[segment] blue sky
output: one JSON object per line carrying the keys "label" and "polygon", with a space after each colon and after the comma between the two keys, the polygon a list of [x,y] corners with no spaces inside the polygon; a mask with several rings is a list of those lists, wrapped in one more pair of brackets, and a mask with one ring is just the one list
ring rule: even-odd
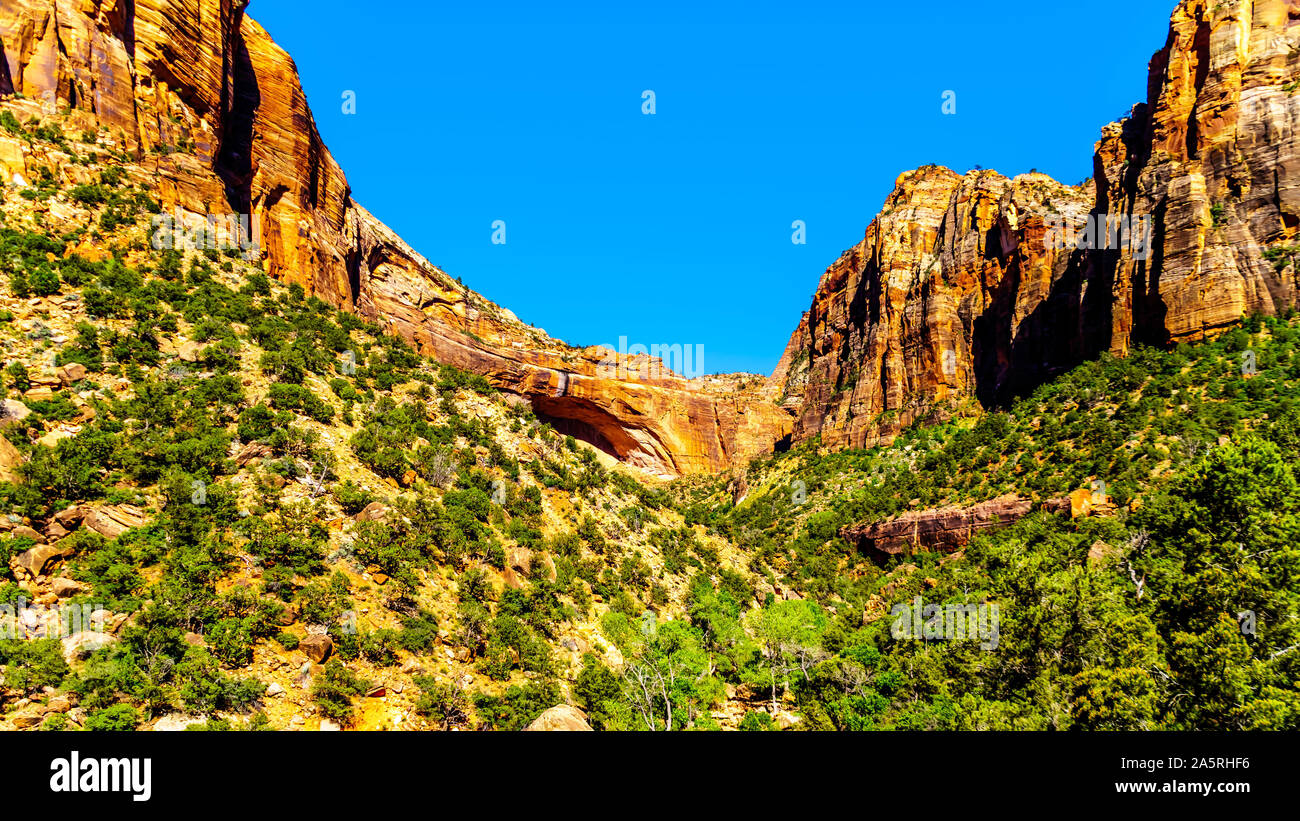
{"label": "blue sky", "polygon": [[[323,138],[347,174],[356,199],[436,264],[525,320],[572,344],[703,344],[706,371],[770,373],[826,267],[859,239],[901,172],[932,162],[965,172],[977,164],[1012,176],[1035,168],[1070,184],[1091,176],[1091,152],[1101,127],[1145,98],[1147,60],[1164,43],[1174,0],[856,3],[807,0],[800,2],[515,2],[449,4],[411,0],[312,0],[253,0],[248,10],[295,59]],[[806,245],[790,242],[794,220],[806,222]],[[506,222],[506,245],[492,244],[493,221]],[[642,114],[644,90],[655,91],[656,114]],[[956,92],[956,115],[941,113],[946,90]],[[356,114],[342,112],[346,91],[355,92]]]}

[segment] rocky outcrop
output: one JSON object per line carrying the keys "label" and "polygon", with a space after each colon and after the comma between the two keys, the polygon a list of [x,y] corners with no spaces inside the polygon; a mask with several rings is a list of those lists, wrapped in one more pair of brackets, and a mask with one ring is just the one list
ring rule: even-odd
{"label": "rocky outcrop", "polygon": [[[716,471],[766,452],[791,430],[791,418],[758,391],[733,391],[726,380],[686,380],[656,365],[655,380],[604,374],[600,367],[605,352],[572,349],[470,291],[424,259],[352,199],[347,179],[321,140],[292,60],[247,14],[242,0],[15,0],[0,11],[0,33],[7,76],[27,98],[73,109],[73,124],[106,126],[112,143],[133,152],[151,180],[167,215],[246,215],[250,228],[260,228],[261,263],[268,273],[342,308],[352,310],[411,341],[422,353],[488,377],[498,387],[531,401],[539,415],[560,430],[596,444],[622,460],[664,476]],[[0,141],[0,167],[9,174],[32,178],[23,146]]]}
{"label": "rocky outcrop", "polygon": [[55,544],[40,544],[11,559],[10,564],[11,571],[16,579],[23,581],[37,578],[44,574],[53,563],[70,555],[70,550]]}
{"label": "rocky outcrop", "polygon": [[25,463],[25,459],[20,451],[7,439],[0,435],[0,482],[7,482],[16,483],[22,481],[18,469]]}
{"label": "rocky outcrop", "polygon": [[333,642],[328,636],[321,634],[311,634],[301,640],[298,647],[311,661],[318,664],[323,663],[329,656],[333,649]]}
{"label": "rocky outcrop", "polygon": [[591,727],[587,722],[585,714],[577,708],[569,705],[560,705],[544,710],[524,731],[592,731]]}
{"label": "rocky outcrop", "polygon": [[114,539],[130,529],[142,526],[146,521],[145,512],[134,505],[122,505],[104,506],[88,510],[84,515],[83,526],[109,539]]}
{"label": "rocky outcrop", "polygon": [[954,507],[908,512],[893,519],[876,523],[851,525],[841,529],[840,535],[864,555],[876,561],[923,552],[955,552],[965,546],[978,532],[1009,526],[1031,512],[1035,505],[1030,501],[1011,494],[968,507]]}
{"label": "rocky outcrop", "polygon": [[[933,166],[902,175],[863,239],[826,271],[773,376],[786,407],[796,414],[795,440],[818,436],[828,446],[868,446],[887,440],[913,421],[942,416],[952,405],[973,399],[986,406],[1006,399],[1106,350],[1122,356],[1135,344],[1172,344],[1213,335],[1251,313],[1275,314],[1296,305],[1296,270],[1269,262],[1265,250],[1292,242],[1300,225],[1299,136],[1300,18],[1287,0],[1223,3],[1183,0],[1172,15],[1168,44],[1150,61],[1148,98],[1125,121],[1107,126],[1094,150],[1095,179],[1087,186],[1067,187],[1036,173],[1009,179],[988,170],[961,175]],[[1090,241],[1085,231],[1090,217],[1104,228]],[[1142,219],[1149,220],[1149,244],[1145,245]],[[1121,237],[1121,224],[1138,230]]]}
{"label": "rocky outcrop", "polygon": [[[245,214],[260,231],[260,259],[269,273],[403,336],[427,355],[483,375],[500,388],[528,400],[541,418],[633,465],[664,476],[725,470],[787,443],[819,436],[828,447],[867,446],[887,440],[913,421],[941,417],[960,403],[996,404],[1104,351],[1123,354],[1137,343],[1169,344],[1214,334],[1251,312],[1276,313],[1296,303],[1296,272],[1289,262],[1274,264],[1264,252],[1293,242],[1300,225],[1300,195],[1296,181],[1300,26],[1288,0],[1183,0],[1172,15],[1168,43],[1150,62],[1148,98],[1124,121],[1107,126],[1094,150],[1095,180],[1074,188],[1033,173],[1010,179],[989,170],[960,174],[934,166],[903,174],[864,238],[826,271],[772,378],[764,385],[732,377],[685,379],[643,356],[635,367],[608,367],[607,351],[570,348],[467,289],[423,258],[353,199],[345,176],[321,140],[291,58],[244,11],[244,0],[11,0],[0,13],[0,93],[9,86],[29,99],[9,102],[28,117],[43,105],[72,108],[72,125],[104,126],[107,144],[133,153],[168,213]],[[1142,245],[1094,239],[1082,249],[1070,235],[1101,215],[1105,227],[1137,217]],[[0,135],[0,171],[31,179],[34,150]],[[38,158],[45,167],[71,167],[54,155]]]}

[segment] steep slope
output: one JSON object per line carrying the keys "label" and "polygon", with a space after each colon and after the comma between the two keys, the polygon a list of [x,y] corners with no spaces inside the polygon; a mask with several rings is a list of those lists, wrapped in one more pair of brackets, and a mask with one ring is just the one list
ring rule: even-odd
{"label": "steep slope", "polygon": [[[796,412],[795,440],[818,436],[826,446],[867,446],[887,440],[917,419],[940,418],[963,401],[997,404],[1105,350],[1123,355],[1136,343],[1166,344],[1201,339],[1255,313],[1272,315],[1296,304],[1296,269],[1286,256],[1300,221],[1300,199],[1296,178],[1300,20],[1287,0],[1183,1],[1173,13],[1167,45],[1150,61],[1149,99],[1122,122],[1107,126],[1094,151],[1095,179],[1089,187],[1066,187],[1035,173],[1009,179],[988,170],[961,175],[935,166],[902,175],[863,239],[826,271],[773,376],[787,407]],[[1150,225],[1148,246],[1138,229],[1124,242],[1117,227]],[[1113,227],[1089,239],[1084,230],[1090,218]]]}
{"label": "steep slope", "polygon": [[[730,392],[723,382],[703,383],[683,379],[657,365],[654,379],[636,378],[637,367],[601,369],[604,351],[572,349],[464,288],[426,261],[352,199],[347,179],[321,140],[291,58],[246,14],[241,0],[13,0],[0,14],[6,81],[18,93],[48,109],[69,107],[75,123],[109,128],[112,143],[155,175],[154,188],[165,213],[181,212],[198,219],[235,213],[260,226],[263,269],[270,275],[401,334],[425,354],[488,376],[498,387],[533,402],[546,418],[627,462],[663,476],[721,470],[770,449],[790,428],[790,417],[756,395]],[[5,179],[33,177],[20,145],[0,149]]]}

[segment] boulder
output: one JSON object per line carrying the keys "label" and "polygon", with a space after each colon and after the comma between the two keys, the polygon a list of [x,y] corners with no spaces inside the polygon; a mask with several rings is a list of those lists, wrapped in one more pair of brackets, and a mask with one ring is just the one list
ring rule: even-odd
{"label": "boulder", "polygon": [[71,700],[66,696],[55,696],[50,699],[46,706],[46,713],[68,713],[72,708]]}
{"label": "boulder", "polygon": [[56,561],[69,555],[71,551],[55,545],[38,545],[12,559],[10,566],[16,578],[20,581],[32,579],[44,574],[50,565]]}
{"label": "boulder", "polygon": [[60,599],[70,598],[86,590],[86,585],[70,579],[60,577],[53,580],[51,584],[51,590],[56,597]]}
{"label": "boulder", "polygon": [[144,512],[134,505],[118,505],[95,508],[87,512],[83,520],[83,526],[92,530],[110,539],[116,538],[127,530],[144,525],[146,521]]}
{"label": "boulder", "polygon": [[502,578],[505,586],[511,589],[522,589],[524,585],[515,572],[511,567],[505,567],[502,571]]}
{"label": "boulder", "polygon": [[259,460],[273,452],[269,446],[256,442],[245,445],[235,457],[236,466],[245,467],[255,460]]}
{"label": "boulder", "polygon": [[105,633],[90,631],[85,631],[62,638],[63,654],[66,662],[70,663],[86,657],[91,653],[104,647],[110,646],[119,640],[115,637]]}
{"label": "boulder", "polygon": [[388,508],[380,502],[372,502],[355,516],[355,520],[359,522],[364,521],[378,521],[383,519],[388,512]]}
{"label": "boulder", "polygon": [[179,346],[177,355],[180,360],[186,362],[196,362],[199,354],[203,347],[201,344],[193,341],[188,341]]}
{"label": "boulder", "polygon": [[571,705],[559,705],[548,709],[542,713],[527,727],[525,731],[592,731],[584,713],[579,709]]}
{"label": "boulder", "polygon": [[37,444],[51,449],[56,447],[60,441],[74,437],[76,433],[63,429],[57,429],[47,433],[36,440]]}
{"label": "boulder", "polygon": [[84,510],[79,506],[74,505],[55,514],[54,518],[61,526],[70,531],[80,525],[84,517]]}
{"label": "boulder", "polygon": [[38,713],[31,713],[23,715],[15,716],[10,721],[16,729],[27,729],[38,726],[43,722],[43,716]]}
{"label": "boulder", "polygon": [[12,399],[5,399],[0,402],[0,429],[3,429],[6,425],[20,423],[26,419],[32,412],[23,402]]}
{"label": "boulder", "polygon": [[1096,541],[1090,547],[1087,556],[1087,563],[1091,567],[1103,564],[1112,559],[1116,558],[1121,555],[1121,550],[1102,541]]}
{"label": "boulder", "polygon": [[79,363],[70,363],[58,369],[57,374],[59,379],[64,386],[70,386],[84,379],[87,374],[87,370],[85,366]]}
{"label": "boulder", "polygon": [[327,635],[308,635],[299,642],[298,648],[315,663],[319,664],[324,662],[330,655],[333,645],[332,641]]}
{"label": "boulder", "polygon": [[526,548],[520,547],[511,547],[506,549],[506,565],[520,575],[524,577],[530,576],[532,563],[532,552]]}
{"label": "boulder", "polygon": [[47,542],[45,536],[31,527],[24,525],[20,525],[12,529],[11,535],[15,538],[27,538],[39,544]]}

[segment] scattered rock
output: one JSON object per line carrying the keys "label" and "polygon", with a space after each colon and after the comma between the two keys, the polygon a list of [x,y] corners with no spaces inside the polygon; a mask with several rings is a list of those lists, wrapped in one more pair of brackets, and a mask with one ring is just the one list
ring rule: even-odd
{"label": "scattered rock", "polygon": [[169,714],[157,720],[151,729],[156,732],[173,732],[186,730],[189,726],[206,724],[206,718],[188,716],[181,714]]}

